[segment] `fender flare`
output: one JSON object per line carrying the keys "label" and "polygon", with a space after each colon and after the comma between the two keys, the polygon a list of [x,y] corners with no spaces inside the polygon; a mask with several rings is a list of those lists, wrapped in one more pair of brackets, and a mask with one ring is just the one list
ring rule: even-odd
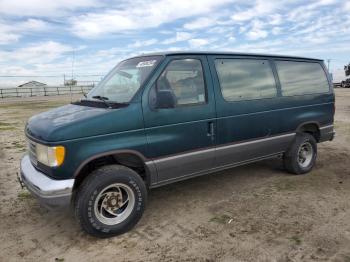
{"label": "fender flare", "polygon": [[92,161],[101,157],[119,154],[132,154],[136,156],[141,159],[145,167],[146,183],[150,186],[152,182],[152,176],[156,176],[156,170],[154,166],[153,161],[149,159],[139,152],[135,150],[123,149],[119,150],[114,150],[98,153],[92,156],[87,158],[84,161],[83,160],[75,171],[73,177],[76,178],[80,173],[86,165]]}

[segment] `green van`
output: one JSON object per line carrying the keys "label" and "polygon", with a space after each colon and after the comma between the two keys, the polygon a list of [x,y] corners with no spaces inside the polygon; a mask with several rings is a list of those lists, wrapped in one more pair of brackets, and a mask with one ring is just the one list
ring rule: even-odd
{"label": "green van", "polygon": [[52,208],[73,206],[78,220],[85,231],[97,237],[107,237],[120,234],[129,230],[139,221],[146,206],[148,190],[162,185],[277,156],[282,156],[286,170],[294,174],[308,173],[314,166],[317,154],[317,143],[332,140],[335,133],[333,127],[335,106],[333,89],[323,60],[287,56],[207,52],[163,52],[134,57],[121,62],[93,89],[82,99],[71,104],[36,115],[29,119],[25,131],[28,142],[28,152],[21,161],[20,182],[45,205]]}

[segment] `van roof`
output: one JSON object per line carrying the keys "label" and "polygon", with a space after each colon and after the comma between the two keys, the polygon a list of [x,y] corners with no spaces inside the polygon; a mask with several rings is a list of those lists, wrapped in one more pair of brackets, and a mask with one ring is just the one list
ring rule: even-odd
{"label": "van roof", "polygon": [[243,56],[264,57],[284,58],[299,59],[308,60],[319,61],[323,61],[322,59],[310,58],[305,57],[284,55],[270,54],[247,53],[235,52],[225,52],[205,51],[162,51],[164,52],[159,52],[147,53],[139,55],[136,57],[148,56],[152,56],[159,55],[163,56],[180,55],[228,55]]}

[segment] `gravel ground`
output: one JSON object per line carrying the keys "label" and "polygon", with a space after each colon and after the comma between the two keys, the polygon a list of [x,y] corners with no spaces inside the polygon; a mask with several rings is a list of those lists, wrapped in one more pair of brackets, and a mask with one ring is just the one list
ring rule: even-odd
{"label": "gravel ground", "polygon": [[16,180],[20,159],[25,150],[25,140],[23,131],[26,120],[32,115],[69,102],[71,97],[58,97],[43,100],[39,98],[17,101],[0,101],[0,203],[0,261],[211,261],[350,261],[350,89],[336,89],[336,119],[335,123],[337,134],[335,141],[320,144],[317,164],[312,172],[303,176],[294,176],[284,172],[280,159],[273,159],[181,182],[160,188],[151,191],[146,212],[139,223],[132,231],[121,236],[103,240],[92,238],[81,231],[70,211],[62,212],[45,211],[29,194],[26,190],[22,190]]}

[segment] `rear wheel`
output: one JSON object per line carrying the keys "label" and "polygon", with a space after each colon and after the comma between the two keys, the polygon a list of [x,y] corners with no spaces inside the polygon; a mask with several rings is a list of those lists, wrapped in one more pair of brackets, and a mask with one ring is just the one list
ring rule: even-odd
{"label": "rear wheel", "polygon": [[128,231],[138,222],[142,215],[144,210],[147,198],[147,192],[145,184],[139,175],[132,170],[123,166],[115,165],[110,165],[98,169],[89,175],[79,188],[77,194],[75,201],[75,211],[76,217],[84,231],[94,236],[103,238],[118,235]]}
{"label": "rear wheel", "polygon": [[297,134],[293,144],[285,154],[284,157],[284,165],[287,171],[294,174],[304,174],[312,170],[313,166],[315,165],[317,154],[317,143],[315,139],[312,135],[305,133]]}

